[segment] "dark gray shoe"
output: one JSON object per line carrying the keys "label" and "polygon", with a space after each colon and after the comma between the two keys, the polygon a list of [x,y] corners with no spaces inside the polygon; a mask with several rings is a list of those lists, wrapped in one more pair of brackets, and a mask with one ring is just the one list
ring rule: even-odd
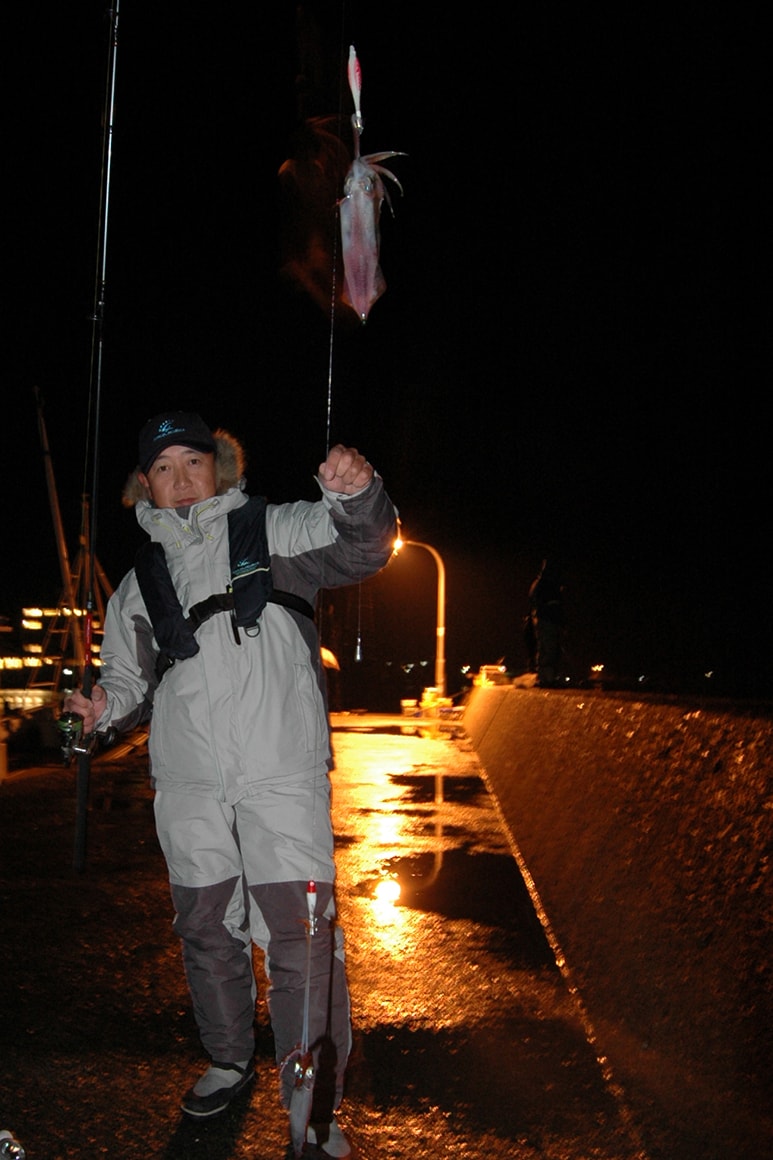
{"label": "dark gray shoe", "polygon": [[244,1068],[237,1064],[213,1061],[209,1070],[239,1073],[235,1083],[217,1088],[206,1095],[196,1095],[195,1084],[184,1096],[181,1105],[183,1112],[188,1115],[203,1118],[214,1116],[225,1110],[255,1077],[252,1061]]}

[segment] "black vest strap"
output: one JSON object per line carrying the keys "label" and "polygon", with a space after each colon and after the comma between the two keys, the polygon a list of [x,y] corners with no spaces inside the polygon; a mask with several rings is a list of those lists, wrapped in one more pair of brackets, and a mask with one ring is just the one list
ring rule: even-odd
{"label": "black vest strap", "polygon": [[151,620],[155,636],[163,653],[173,659],[184,659],[195,655],[199,650],[193,624],[183,616],[179,600],[175,591],[162,545],[153,541],[142,544],[135,557],[135,570],[141,593]]}
{"label": "black vest strap", "polygon": [[225,611],[233,611],[235,606],[233,592],[224,594],[215,594],[191,607],[187,620],[191,625],[194,632],[205,622],[218,612]]}
{"label": "black vest strap", "polygon": [[257,625],[266,603],[276,603],[314,619],[314,609],[307,601],[295,594],[273,588],[265,522],[266,501],[261,497],[250,497],[247,503],[229,514],[229,546],[231,581],[228,591],[214,594],[192,606],[185,617],[171,577],[163,545],[152,541],[143,544],[135,556],[135,570],[140,589],[161,651],[158,667],[159,676],[177,660],[191,657],[200,650],[194,633],[200,626],[219,612],[230,612],[236,643],[240,642],[238,627],[249,628]]}
{"label": "black vest strap", "polygon": [[231,584],[234,600],[235,623],[242,628],[256,624],[273,591],[266,527],[266,500],[255,495],[244,505],[230,512],[228,518]]}
{"label": "black vest strap", "polygon": [[277,589],[273,589],[272,594],[268,602],[278,604],[298,612],[307,617],[313,620],[315,615],[314,608],[307,601],[293,593]]}

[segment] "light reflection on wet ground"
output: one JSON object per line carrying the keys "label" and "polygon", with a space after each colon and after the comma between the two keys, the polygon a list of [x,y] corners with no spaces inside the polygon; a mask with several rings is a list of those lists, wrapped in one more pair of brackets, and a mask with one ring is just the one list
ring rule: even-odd
{"label": "light reflection on wet ground", "polygon": [[[345,1114],[361,1157],[420,1160],[432,1156],[499,1157],[628,1160],[640,1153],[626,1114],[606,1085],[534,911],[493,804],[480,777],[475,756],[456,741],[383,733],[335,732],[333,787],[341,918],[346,930],[355,1037]],[[399,883],[400,897],[393,905],[377,899],[377,885],[386,881]]]}

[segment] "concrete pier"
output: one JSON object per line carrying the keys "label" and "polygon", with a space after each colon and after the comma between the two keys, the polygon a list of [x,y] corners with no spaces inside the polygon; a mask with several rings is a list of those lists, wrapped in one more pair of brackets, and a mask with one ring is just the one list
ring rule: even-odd
{"label": "concrete pier", "polygon": [[523,689],[509,686],[474,689],[463,721],[507,825],[515,853],[531,885],[533,900],[587,1012],[589,1025],[636,1109],[659,1105],[671,1122],[677,1157],[703,1155],[752,1158],[772,1154],[771,1089],[771,953],[773,813],[771,794],[772,707],[625,696],[597,691]]}

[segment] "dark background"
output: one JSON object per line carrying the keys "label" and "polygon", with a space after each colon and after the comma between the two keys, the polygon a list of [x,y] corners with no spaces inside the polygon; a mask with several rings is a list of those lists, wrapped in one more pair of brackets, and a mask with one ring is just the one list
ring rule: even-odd
{"label": "dark background", "polygon": [[[752,211],[731,176],[737,130],[733,101],[746,59],[711,6],[670,11],[667,23],[611,6],[449,7],[326,3],[185,8],[123,2],[120,13],[108,230],[96,502],[97,556],[114,586],[130,565],[140,532],[118,500],[144,419],[165,408],[194,409],[243,438],[249,454],[248,486],[276,501],[316,496],[312,477],[330,437],[362,448],[384,476],[409,538],[432,544],[446,564],[448,687],[465,687],[461,669],[501,659],[517,672],[526,665],[520,630],[527,590],[545,554],[563,561],[568,617],[567,670],[580,682],[597,661],[620,683],[748,695],[772,692],[767,564],[768,458],[758,340],[738,341],[736,327],[757,259],[736,253],[734,225]],[[107,6],[95,3],[11,7],[6,48],[6,272],[11,288],[4,355],[5,540],[0,611],[13,618],[22,602],[56,600],[61,584],[37,424],[34,388],[40,391],[69,550],[76,553],[82,494],[92,492],[89,390],[108,38]],[[365,700],[372,682],[406,696],[433,680],[436,569],[429,553],[409,548],[379,578],[338,597],[322,614],[322,635]],[[388,287],[364,326],[334,299],[328,267],[308,292],[310,224],[317,221],[322,251],[332,246],[336,198],[352,151],[345,59],[354,42],[362,67],[363,152],[405,151],[388,163],[405,190],[389,185],[395,217],[383,210],[381,261]],[[324,116],[333,146],[320,152],[308,119]],[[422,659],[428,667],[395,679],[401,664]],[[278,176],[289,158],[299,184]],[[364,661],[353,660],[359,630]]]}

